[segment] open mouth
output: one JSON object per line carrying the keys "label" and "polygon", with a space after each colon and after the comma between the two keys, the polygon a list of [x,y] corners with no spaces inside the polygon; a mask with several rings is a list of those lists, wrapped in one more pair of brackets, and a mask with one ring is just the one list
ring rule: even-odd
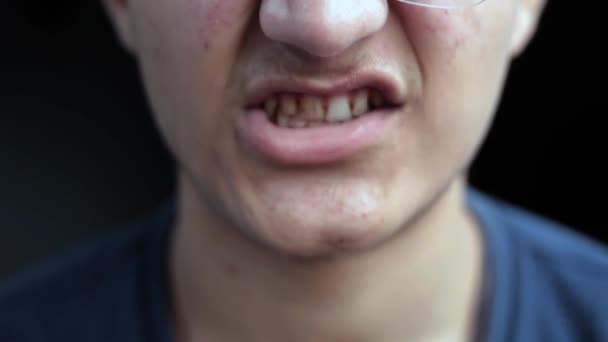
{"label": "open mouth", "polygon": [[340,124],[352,121],[375,111],[391,107],[386,100],[380,90],[372,88],[362,88],[344,94],[331,96],[321,96],[293,93],[274,94],[260,104],[259,108],[264,110],[269,120],[274,124],[280,127],[293,129],[312,128]]}
{"label": "open mouth", "polygon": [[249,103],[239,117],[238,134],[245,150],[278,163],[294,165],[329,163],[350,158],[365,151],[373,151],[372,146],[381,147],[384,134],[396,121],[406,103],[404,89],[390,74],[374,73],[363,74],[359,73],[343,79],[324,82],[320,80],[296,80],[292,78],[266,79],[252,85],[246,97]]}

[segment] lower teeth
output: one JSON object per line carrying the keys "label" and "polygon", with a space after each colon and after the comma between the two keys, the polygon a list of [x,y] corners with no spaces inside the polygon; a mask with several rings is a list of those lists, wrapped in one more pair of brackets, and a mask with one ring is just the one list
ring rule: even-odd
{"label": "lower teeth", "polygon": [[280,117],[276,116],[270,121],[274,124],[280,127],[296,129],[303,128],[312,128],[325,126],[338,125],[358,119],[361,116],[353,117],[347,120],[333,122],[325,121],[307,121],[299,119],[293,118],[286,119],[289,121],[278,122]]}

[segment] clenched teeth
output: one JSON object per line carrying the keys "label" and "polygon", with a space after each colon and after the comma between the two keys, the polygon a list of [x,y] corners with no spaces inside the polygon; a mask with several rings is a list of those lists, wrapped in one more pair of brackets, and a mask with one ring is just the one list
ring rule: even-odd
{"label": "clenched teeth", "polygon": [[[352,111],[353,116],[359,116],[364,114],[369,111],[369,98],[367,90],[361,90],[357,92],[354,98],[353,104]],[[380,102],[375,107],[379,108],[384,104]]]}
{"label": "clenched teeth", "polygon": [[346,122],[360,116],[372,110],[385,106],[385,102],[381,93],[377,90],[359,89],[349,94],[327,97],[323,97],[308,95],[304,95],[286,94],[273,96],[264,102],[264,109],[273,122],[282,127],[296,128],[311,127],[316,127],[328,123]]}
{"label": "clenched teeth", "polygon": [[326,121],[331,122],[337,122],[350,120],[353,116],[349,101],[349,96],[337,96],[335,97],[331,97],[328,101],[328,106],[326,118]]}
{"label": "clenched teeth", "polygon": [[301,114],[300,116],[304,119],[308,121],[323,121],[325,113],[324,105],[317,97],[311,96],[302,96],[300,103]]}
{"label": "clenched teeth", "polygon": [[280,99],[278,103],[278,115],[281,116],[293,116],[297,114],[298,110],[298,106],[297,99],[293,96],[289,95],[285,95],[280,98]]}

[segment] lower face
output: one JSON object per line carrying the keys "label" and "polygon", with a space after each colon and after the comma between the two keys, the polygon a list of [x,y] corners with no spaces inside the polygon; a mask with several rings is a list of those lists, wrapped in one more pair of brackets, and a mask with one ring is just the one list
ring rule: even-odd
{"label": "lower face", "polygon": [[[344,251],[364,250],[385,241],[407,227],[418,214],[462,175],[483,138],[491,119],[509,62],[509,46],[516,1],[490,0],[476,7],[455,11],[422,8],[390,1],[388,18],[381,29],[342,53],[331,57],[313,58],[267,37],[260,25],[260,2],[248,0],[134,0],[131,11],[136,14],[137,55],[156,119],[182,171],[182,182],[216,221],[274,250],[296,256],[319,256]],[[253,105],[248,97],[253,83],[278,75],[316,80],[332,80],[338,70],[347,77],[349,70],[382,70],[404,88],[405,100],[396,105],[382,104],[350,122],[333,124],[340,127],[302,127],[278,118],[277,109],[266,110],[268,97]],[[372,129],[360,141],[347,136],[362,126]],[[274,93],[279,103],[294,92]],[[340,133],[352,145],[342,144]],[[280,146],[283,139],[290,147]]]}

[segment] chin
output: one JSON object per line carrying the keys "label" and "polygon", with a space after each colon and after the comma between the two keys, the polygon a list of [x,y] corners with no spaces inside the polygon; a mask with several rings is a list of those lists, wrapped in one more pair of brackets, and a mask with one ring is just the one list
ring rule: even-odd
{"label": "chin", "polygon": [[[273,211],[262,217],[266,218],[249,227],[249,232],[269,248],[287,256],[310,258],[328,257],[361,252],[371,249],[389,239],[400,227],[401,220],[390,213],[378,209],[361,211],[347,210],[340,208],[340,204],[333,203],[324,210],[315,212],[306,209],[301,205],[295,206],[290,210]],[[284,202],[282,208],[289,207]]]}
{"label": "chin", "polygon": [[248,213],[247,217],[240,216],[243,225],[239,228],[255,241],[264,245],[272,251],[295,257],[319,257],[364,252],[380,245],[393,237],[402,227],[407,226],[408,218],[416,212],[422,199],[411,195],[424,193],[424,191],[412,191],[415,186],[408,186],[409,191],[405,193],[404,184],[397,182],[385,182],[367,177],[362,177],[346,179],[343,171],[339,177],[330,177],[324,174],[283,177],[267,177],[264,182],[256,182],[248,191],[240,193],[241,203],[239,213]]}
{"label": "chin", "polygon": [[262,235],[266,246],[283,254],[294,257],[311,258],[333,257],[345,254],[350,254],[362,252],[373,248],[389,238],[395,230],[382,226],[376,226],[356,227],[343,225],[343,226],[312,226],[305,227],[301,225],[296,227],[292,226],[288,230],[283,227],[267,228]]}

